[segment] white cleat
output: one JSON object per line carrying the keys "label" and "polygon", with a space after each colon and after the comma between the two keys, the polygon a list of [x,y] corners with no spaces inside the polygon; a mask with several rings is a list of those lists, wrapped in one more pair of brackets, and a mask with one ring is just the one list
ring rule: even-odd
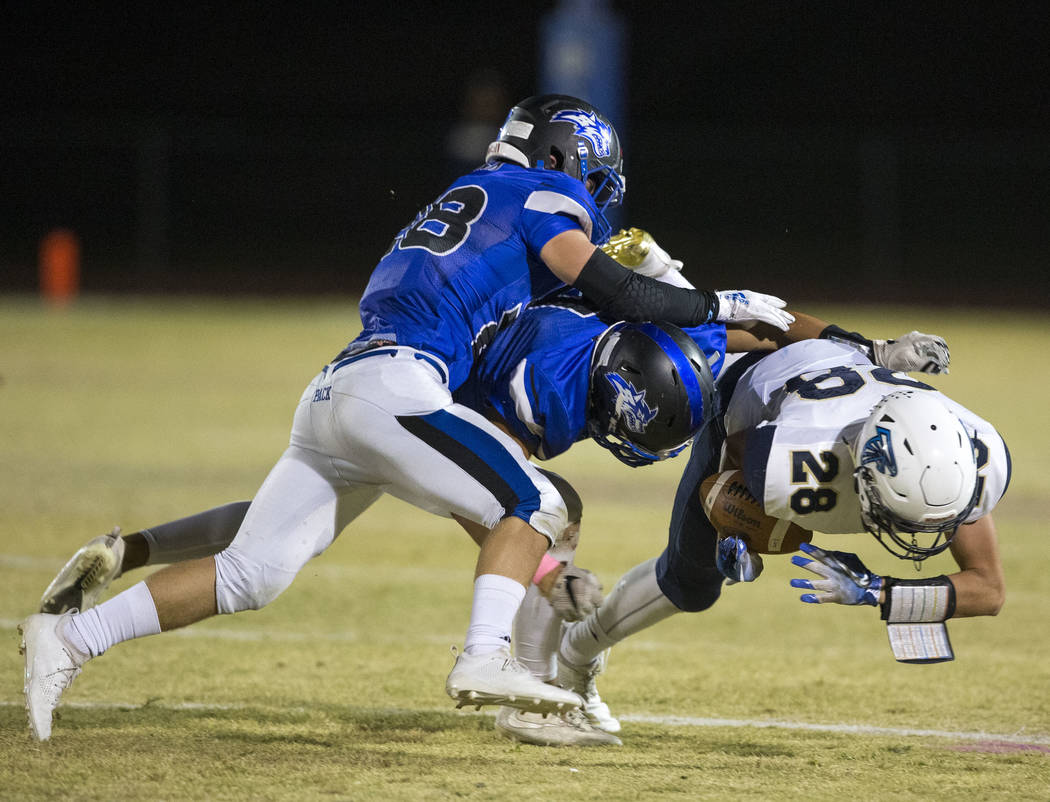
{"label": "white cleat", "polygon": [[574,693],[546,683],[534,677],[527,668],[511,656],[508,647],[493,652],[475,656],[464,653],[458,654],[455,664],[446,682],[446,693],[458,703],[457,707],[474,706],[480,709],[482,705],[504,705],[518,709],[540,713],[555,713],[577,708],[582,704],[582,699]]}
{"label": "white cleat", "polygon": [[567,661],[559,653],[558,662],[558,681],[559,685],[580,695],[583,699],[582,711],[590,725],[607,733],[615,733],[621,730],[621,723],[612,714],[607,704],[602,701],[596,686],[596,677],[604,671],[607,664],[609,649],[605,649],[593,662],[583,666],[575,666]]}
{"label": "white cleat", "polygon": [[543,746],[622,746],[622,741],[614,735],[592,726],[580,710],[573,710],[556,715],[544,715],[522,711],[504,706],[498,710],[495,723],[496,730],[507,737],[521,742]]}
{"label": "white cleat", "polygon": [[74,609],[84,611],[95,605],[101,595],[113,580],[120,576],[125,545],[120,535],[120,527],[115,527],[111,533],[94,538],[78,550],[62,569],[44,592],[40,604],[40,613],[58,614]]}
{"label": "white cleat", "polygon": [[81,667],[89,658],[78,651],[68,643],[59,630],[72,612],[61,615],[35,614],[25,619],[18,629],[22,637],[20,652],[25,656],[24,694],[30,727],[35,738],[41,742],[50,738],[52,726],[52,715],[65,689],[69,687],[81,671]]}

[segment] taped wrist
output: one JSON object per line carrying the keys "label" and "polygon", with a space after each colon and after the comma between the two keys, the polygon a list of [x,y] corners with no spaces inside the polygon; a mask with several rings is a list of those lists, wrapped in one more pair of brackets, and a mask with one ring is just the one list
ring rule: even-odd
{"label": "taped wrist", "polygon": [[956,604],[956,592],[953,584],[947,576],[942,575],[937,577],[914,580],[906,580],[889,577],[885,577],[885,600],[881,605],[881,618],[890,624],[901,623],[931,623],[942,622],[954,615]]}
{"label": "taped wrist", "polygon": [[826,339],[853,347],[865,354],[868,358],[874,360],[874,343],[857,332],[848,332],[836,325],[832,324],[826,327],[819,335],[819,339]]}
{"label": "taped wrist", "polygon": [[597,306],[599,313],[611,318],[631,322],[654,320],[678,326],[694,326],[712,321],[718,310],[718,298],[713,292],[677,287],[636,273],[620,265],[600,249],[596,249],[584,266],[573,285],[589,300]]}

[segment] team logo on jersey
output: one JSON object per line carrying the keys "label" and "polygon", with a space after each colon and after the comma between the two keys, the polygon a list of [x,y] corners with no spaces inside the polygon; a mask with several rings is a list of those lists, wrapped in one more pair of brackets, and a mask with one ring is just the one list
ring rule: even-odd
{"label": "team logo on jersey", "polygon": [[897,464],[895,459],[890,430],[876,425],[876,434],[865,443],[861,453],[861,465],[870,465],[875,467],[880,473],[887,474],[892,477],[897,475]]}
{"label": "team logo on jersey", "polygon": [[591,144],[595,155],[599,157],[608,157],[612,150],[613,134],[611,126],[600,119],[594,114],[580,110],[566,110],[558,112],[550,118],[552,122],[568,122],[574,125],[576,134],[588,140]]}
{"label": "team logo on jersey", "polygon": [[654,408],[645,403],[645,390],[639,391],[629,382],[616,373],[608,373],[606,377],[617,393],[614,406],[613,415],[614,420],[619,420],[627,430],[639,434],[644,432],[647,426],[655,417],[658,411],[658,407]]}

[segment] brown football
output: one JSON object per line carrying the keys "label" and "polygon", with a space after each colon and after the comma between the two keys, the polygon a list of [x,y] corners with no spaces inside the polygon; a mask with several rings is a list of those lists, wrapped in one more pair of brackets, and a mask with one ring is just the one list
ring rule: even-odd
{"label": "brown football", "polygon": [[715,529],[723,536],[737,535],[746,540],[751,551],[763,554],[790,553],[797,550],[802,542],[809,542],[813,533],[793,523],[766,515],[760,502],[749,492],[740,470],[733,470],[710,476],[702,481],[699,493],[704,508]]}

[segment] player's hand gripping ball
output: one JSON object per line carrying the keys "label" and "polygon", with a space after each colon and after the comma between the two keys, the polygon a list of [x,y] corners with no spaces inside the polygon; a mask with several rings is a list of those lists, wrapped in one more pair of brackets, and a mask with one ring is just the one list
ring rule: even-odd
{"label": "player's hand gripping ball", "polygon": [[750,551],[745,543],[740,537],[729,535],[719,539],[716,545],[716,566],[721,574],[726,578],[728,584],[735,584],[739,582],[754,582],[762,572],[764,566],[761,556]]}
{"label": "player's hand gripping ball", "polygon": [[707,477],[700,485],[700,496],[705,512],[720,536],[742,538],[751,552],[765,554],[790,553],[798,550],[801,543],[810,541],[812,532],[786,520],[774,518],[765,513],[760,502],[749,492],[740,470],[732,470]]}

